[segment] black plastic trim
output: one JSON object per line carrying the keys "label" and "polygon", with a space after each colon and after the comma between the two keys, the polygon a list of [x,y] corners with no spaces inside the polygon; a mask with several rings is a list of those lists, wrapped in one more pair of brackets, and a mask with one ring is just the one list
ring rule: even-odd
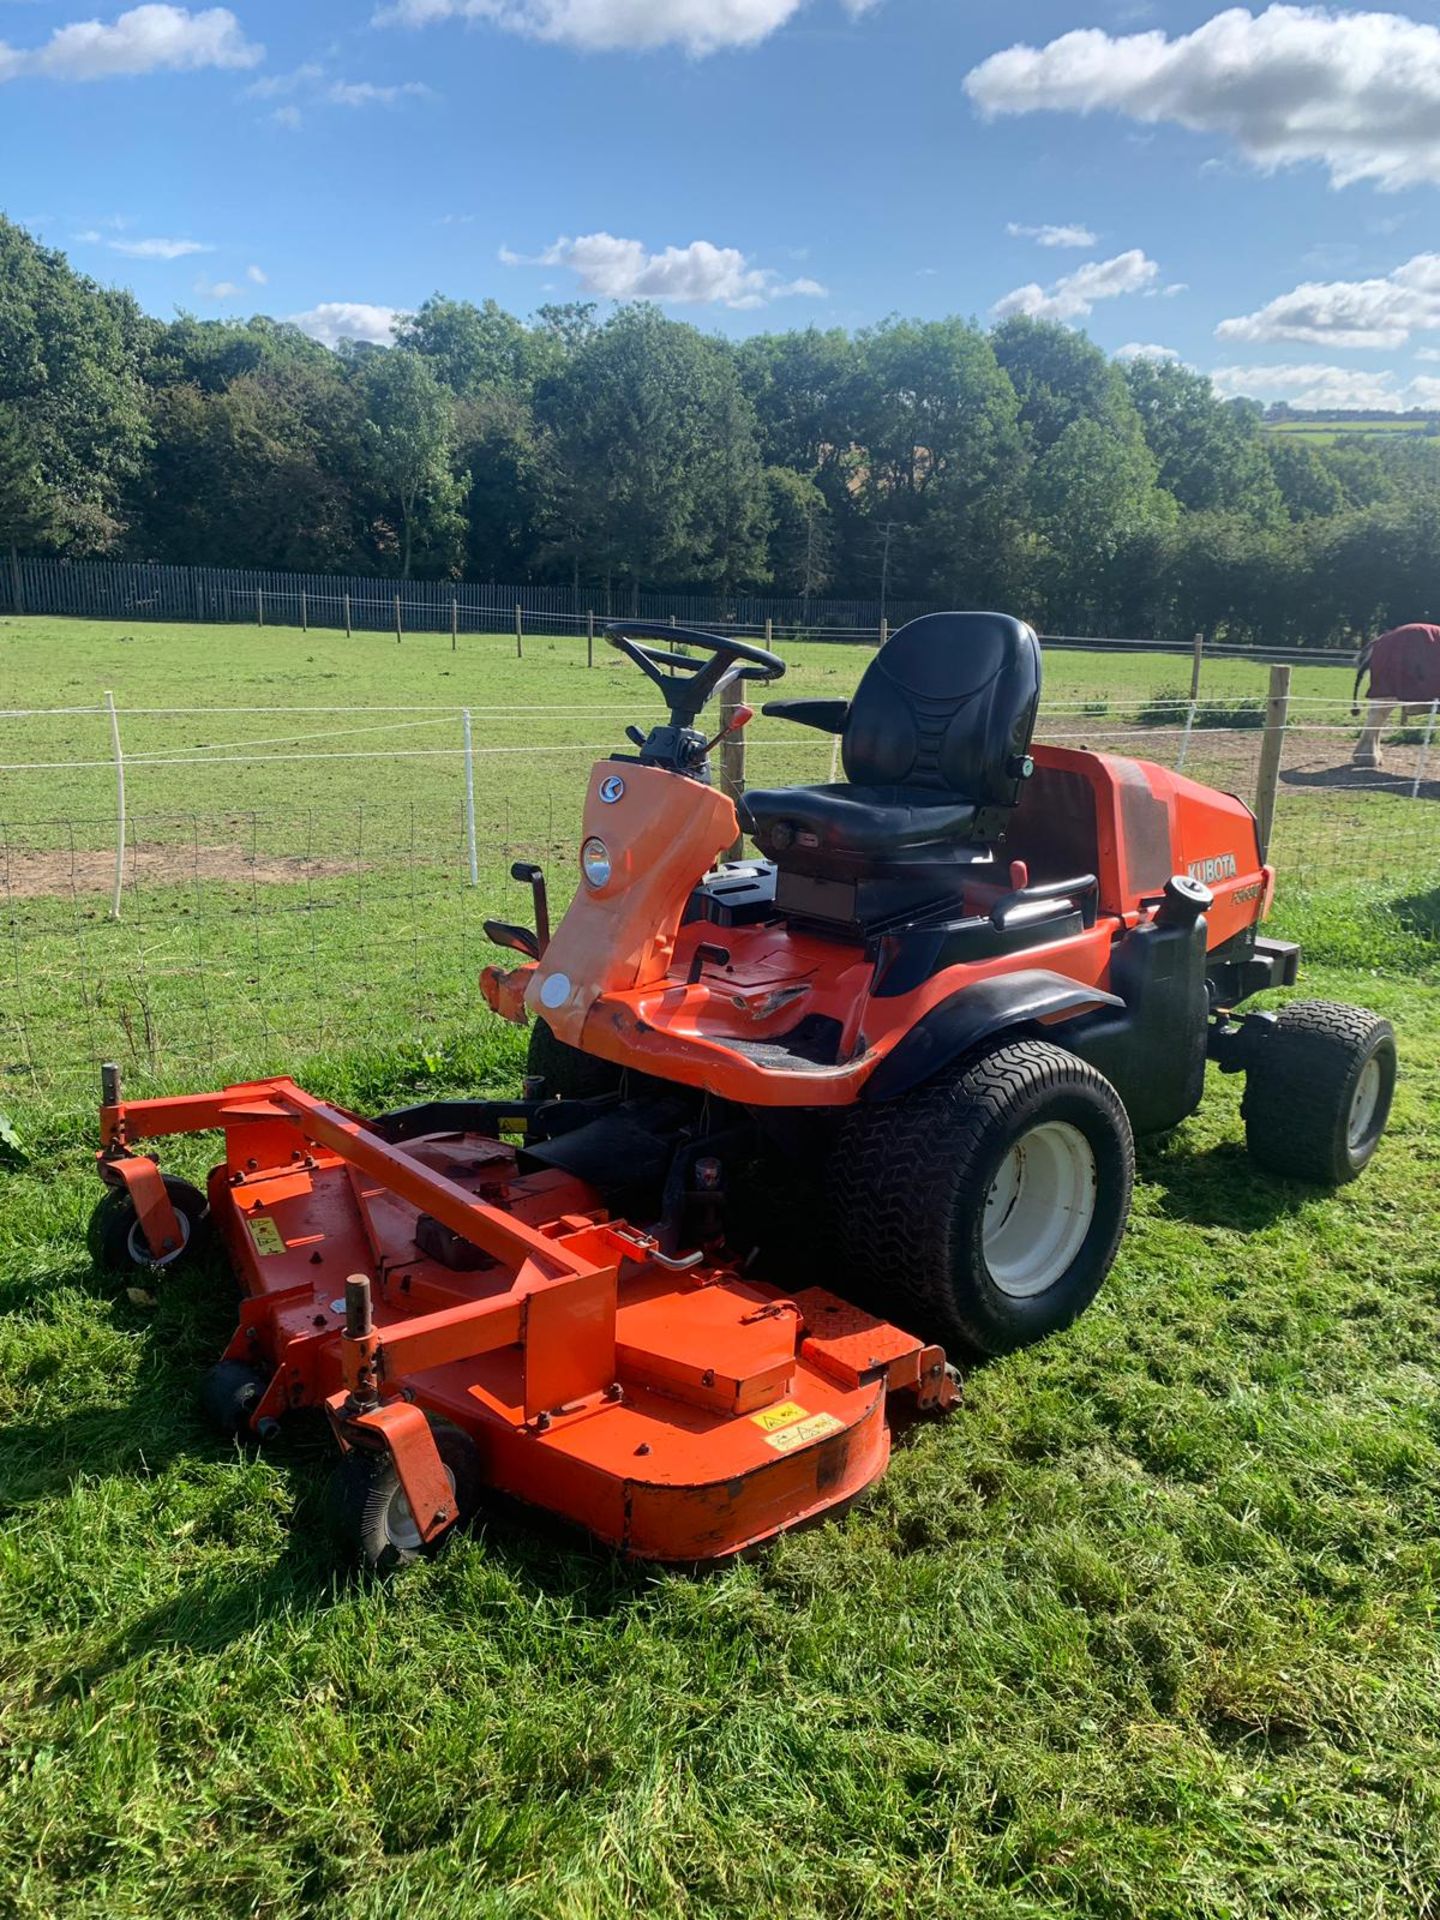
{"label": "black plastic trim", "polygon": [[928,1080],[997,1033],[1104,1007],[1123,1008],[1124,1003],[1114,994],[1081,984],[1046,969],[1025,969],[962,987],[919,1021],[872,1073],[862,1087],[860,1099],[871,1103],[893,1099]]}

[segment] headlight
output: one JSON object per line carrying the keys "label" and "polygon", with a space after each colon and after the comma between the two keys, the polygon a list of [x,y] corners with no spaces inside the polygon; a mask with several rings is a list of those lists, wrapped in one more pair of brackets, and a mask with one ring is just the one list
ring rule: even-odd
{"label": "headlight", "polygon": [[610,855],[605,843],[596,837],[591,837],[583,843],[581,851],[582,872],[587,883],[596,888],[604,887],[610,881],[612,869]]}

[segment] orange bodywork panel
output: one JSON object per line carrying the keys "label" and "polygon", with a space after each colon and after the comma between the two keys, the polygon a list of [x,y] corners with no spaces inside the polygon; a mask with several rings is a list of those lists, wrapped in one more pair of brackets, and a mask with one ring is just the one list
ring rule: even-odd
{"label": "orange bodywork panel", "polygon": [[[524,1004],[565,1040],[591,1054],[753,1107],[842,1106],[855,1102],[871,1075],[926,1014],[971,984],[1040,967],[1104,998],[1115,941],[1153,912],[1169,877],[1187,873],[1212,888],[1207,940],[1212,949],[1264,917],[1275,877],[1260,859],[1253,814],[1244,803],[1154,764],[1078,749],[1038,746],[1035,771],[1010,832],[1016,854],[1028,857],[1032,879],[1065,877],[1037,871],[1061,826],[1071,846],[1069,873],[1093,872],[1099,884],[1095,924],[1060,939],[940,970],[907,993],[875,993],[876,954],[873,945],[780,917],[718,934],[706,921],[683,922],[692,891],[734,834],[734,811],[726,797],[694,779],[616,759],[598,763],[587,797],[583,834],[604,840],[612,876],[602,889],[583,882],[540,962],[528,973]],[[765,1048],[816,1015],[841,1025],[835,1064],[797,1067],[765,1059]],[[997,861],[968,869],[966,912],[983,911],[1008,885],[1004,846]],[[729,958],[722,962],[696,949],[719,941]]]}

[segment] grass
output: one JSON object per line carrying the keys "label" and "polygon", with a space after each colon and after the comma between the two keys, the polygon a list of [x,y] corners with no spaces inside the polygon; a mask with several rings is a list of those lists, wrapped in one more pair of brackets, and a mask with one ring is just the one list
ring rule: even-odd
{"label": "grass", "polygon": [[[1440,1332],[1440,899],[1426,804],[1351,792],[1320,796],[1360,851],[1338,875],[1317,856],[1286,880],[1277,929],[1306,939],[1305,992],[1370,1004],[1396,1023],[1405,1067],[1390,1138],[1362,1181],[1330,1196],[1252,1173],[1242,1151],[1236,1082],[1214,1075],[1200,1114],[1143,1152],[1131,1229],[1101,1300],[1064,1338],[971,1374],[962,1410],[909,1436],[880,1487],[858,1511],[703,1580],[633,1569],[545,1528],[500,1518],[389,1586],[338,1573],[317,1528],[328,1446],[312,1427],[255,1456],[218,1444],[198,1417],[193,1388],[234,1324],[231,1286],[214,1262],[177,1274],[146,1307],[91,1267],[84,1230],[95,1192],[90,1101],[62,1075],[10,1074],[19,1143],[0,1185],[0,1909],[14,1920],[422,1915],[607,1920],[613,1915],[1188,1920],[1440,1914],[1440,1404],[1435,1359]],[[85,896],[10,903],[9,1037],[86,1050],[131,1025],[135,1070],[154,1084],[186,1084],[207,1047],[251,1071],[282,1062],[318,1091],[367,1109],[431,1092],[512,1088],[521,1040],[477,1011],[456,954],[480,958],[475,899],[437,859],[407,895],[405,859],[378,854],[312,884],[143,886],[114,928]],[[353,660],[319,636],[142,635],[144,656],[97,632],[0,628],[9,704],[55,704],[93,683],[141,704],[201,705],[223,654],[229,700],[321,702],[320,673],[342,672],[344,697],[518,703],[536,687],[608,709],[633,690],[562,658],[523,663],[356,642]],[[1153,698],[1167,663],[1063,656],[1050,676],[1078,704]],[[507,775],[518,833],[568,835],[575,762]],[[408,802],[367,762],[301,773],[316,813],[371,805],[392,825]],[[848,688],[860,662],[816,649],[797,663],[801,690]],[[203,1141],[177,1143],[166,1164],[196,1177],[208,1161]],[[1216,671],[1216,698],[1253,695],[1255,673]],[[193,769],[168,795],[205,812]],[[342,1003],[321,1048],[306,1049],[333,995]]]}

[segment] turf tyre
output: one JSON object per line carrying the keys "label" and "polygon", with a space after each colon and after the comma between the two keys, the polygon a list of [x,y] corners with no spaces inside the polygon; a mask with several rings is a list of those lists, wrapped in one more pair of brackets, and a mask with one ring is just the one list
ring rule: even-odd
{"label": "turf tyre", "polygon": [[372,1572],[385,1574],[441,1551],[459,1528],[468,1525],[478,1510],[483,1484],[478,1454],[473,1442],[457,1428],[434,1420],[431,1429],[455,1497],[456,1519],[431,1543],[422,1542],[412,1520],[391,1455],[351,1448],[332,1471],[326,1497],[327,1519],[332,1536],[347,1556]]}
{"label": "turf tyre", "polygon": [[164,1175],[164,1186],[181,1224],[182,1244],[171,1254],[157,1261],[151,1254],[140,1229],[138,1212],[127,1191],[119,1188],[106,1193],[93,1212],[90,1235],[92,1251],[100,1264],[117,1271],[139,1271],[151,1274],[172,1269],[191,1256],[204,1241],[210,1222],[207,1198],[190,1183],[174,1176]]}
{"label": "turf tyre", "polygon": [[1337,1186],[1355,1179],[1374,1155],[1389,1117],[1399,1065],[1391,1023],[1362,1008],[1320,1001],[1295,1001],[1280,1010],[1275,1028],[1246,1072],[1242,1108],[1248,1152],[1253,1162],[1268,1172],[1320,1185]]}
{"label": "turf tyre", "polygon": [[[859,1294],[919,1337],[983,1355],[1000,1355],[1033,1343],[1069,1325],[1095,1297],[1113,1262],[1128,1215],[1134,1174],[1133,1133],[1118,1093],[1094,1067],[1046,1041],[1024,1039],[1007,1042],[884,1106],[854,1106],[842,1124],[829,1180],[842,1266]],[[1073,1222],[1051,1245],[1052,1274],[1038,1267],[1038,1284],[1026,1293],[998,1280],[997,1206],[1006,1184],[1043,1137],[1064,1140],[1090,1189],[1082,1203],[1054,1210]]]}
{"label": "turf tyre", "polygon": [[200,1395],[201,1407],[210,1424],[224,1437],[231,1440],[255,1437],[251,1419],[268,1386],[268,1378],[257,1369],[236,1361],[222,1361],[209,1370],[202,1381]]}
{"label": "turf tyre", "polygon": [[543,1080],[546,1097],[587,1099],[615,1092],[620,1085],[621,1069],[613,1063],[589,1055],[558,1038],[544,1019],[536,1019],[531,1028],[527,1058],[527,1075]]}

